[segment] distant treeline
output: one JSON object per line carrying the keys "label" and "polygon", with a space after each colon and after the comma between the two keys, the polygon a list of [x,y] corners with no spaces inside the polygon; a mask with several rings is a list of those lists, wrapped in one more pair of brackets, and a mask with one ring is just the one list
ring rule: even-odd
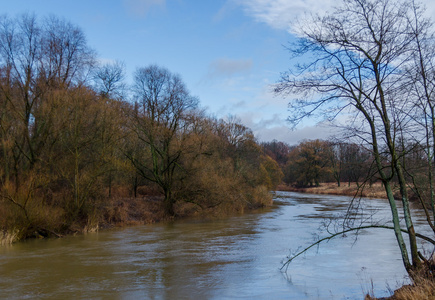
{"label": "distant treeline", "polygon": [[37,235],[48,236],[93,229],[108,218],[108,212],[113,211],[114,199],[131,199],[151,195],[161,203],[167,216],[178,215],[178,203],[189,203],[192,211],[209,209],[239,211],[247,207],[256,207],[269,203],[271,198],[268,192],[282,182],[282,172],[277,162],[265,153],[255,139],[252,131],[233,118],[226,120],[209,117],[199,108],[198,99],[192,96],[179,76],[162,67],[154,65],[137,68],[132,85],[128,86],[124,81],[124,67],[122,63],[99,64],[95,53],[88,45],[81,29],[65,20],[54,17],[41,20],[30,13],[16,18],[0,17],[0,234],[12,236],[11,241]]}
{"label": "distant treeline", "polygon": [[[263,152],[278,163],[284,175],[283,180],[286,184],[298,187],[318,186],[323,182],[336,182],[338,187],[344,184],[356,183],[358,187],[363,187],[363,185],[381,181],[374,161],[374,157],[369,145],[365,145],[341,141],[317,140],[306,140],[296,145],[291,146],[283,142],[275,141],[262,143]],[[411,199],[417,200],[424,196],[428,198],[430,179],[427,174],[430,167],[430,160],[423,144],[402,141],[400,149],[402,166],[406,167],[407,172],[406,177],[415,185],[419,187],[420,191],[410,190]],[[385,157],[385,171],[389,170],[388,162]],[[397,184],[397,178],[393,175],[392,182]]]}
{"label": "distant treeline", "polygon": [[296,145],[291,146],[285,143],[275,140],[271,142],[262,143],[264,153],[277,161],[283,172],[284,176],[283,180],[286,184],[301,187],[318,186],[322,182],[336,182],[339,187],[344,182],[349,184],[354,182],[358,184],[368,181],[376,181],[375,174],[371,174],[373,159],[371,152],[361,145],[353,143],[337,142],[315,139],[317,140],[306,140]]}

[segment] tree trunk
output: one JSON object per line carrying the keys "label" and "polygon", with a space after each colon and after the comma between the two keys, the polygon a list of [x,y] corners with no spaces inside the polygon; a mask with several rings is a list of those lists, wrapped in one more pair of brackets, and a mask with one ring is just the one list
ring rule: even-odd
{"label": "tree trunk", "polygon": [[133,182],[133,190],[134,198],[137,198],[137,194],[138,182],[138,177],[136,174]]}
{"label": "tree trunk", "polygon": [[392,190],[389,182],[387,181],[383,181],[383,182],[392,213],[393,223],[395,235],[401,252],[402,260],[404,264],[405,268],[408,272],[411,270],[411,265],[409,259],[406,245],[403,238],[402,231],[401,233],[400,221],[397,208]]}
{"label": "tree trunk", "polygon": [[418,254],[418,250],[415,232],[411,216],[409,205],[408,193],[407,192],[406,183],[400,163],[396,161],[395,166],[397,172],[402,200],[403,208],[405,219],[406,227],[407,227],[410,245],[412,261],[412,265],[414,269],[420,269],[422,265],[421,266],[421,261]]}
{"label": "tree trunk", "polygon": [[169,189],[165,189],[164,192],[164,205],[165,213],[170,216],[174,216],[175,215],[173,207],[174,201],[173,202],[172,191]]}

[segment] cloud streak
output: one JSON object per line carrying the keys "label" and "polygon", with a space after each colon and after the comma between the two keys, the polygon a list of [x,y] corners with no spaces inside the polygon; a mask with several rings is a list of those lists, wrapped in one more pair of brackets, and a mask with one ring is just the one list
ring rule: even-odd
{"label": "cloud streak", "polygon": [[240,60],[224,58],[220,58],[210,63],[207,78],[225,77],[229,77],[233,76],[237,74],[249,72],[252,69],[253,63],[251,59],[242,59]]}
{"label": "cloud streak", "polygon": [[291,1],[285,0],[231,0],[234,1],[243,8],[246,14],[252,17],[258,22],[266,23],[269,26],[276,29],[290,30],[292,24],[297,18],[302,16],[306,13],[320,13],[331,9],[334,2],[331,0],[325,0],[321,1],[317,0],[295,0]]}

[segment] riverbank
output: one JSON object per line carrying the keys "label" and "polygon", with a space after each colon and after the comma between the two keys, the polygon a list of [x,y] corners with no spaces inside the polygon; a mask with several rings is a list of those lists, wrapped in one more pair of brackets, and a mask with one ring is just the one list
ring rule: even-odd
{"label": "riverbank", "polygon": [[368,184],[361,188],[361,184],[357,185],[356,183],[343,183],[339,186],[334,181],[329,183],[321,183],[320,186],[306,187],[301,188],[287,185],[279,185],[277,189],[281,191],[288,191],[305,193],[318,194],[338,195],[349,196],[358,196],[370,198],[375,198],[382,199],[386,198],[385,194],[385,190],[381,183],[375,183],[370,186]]}
{"label": "riverbank", "polygon": [[366,295],[364,300],[431,300],[435,299],[435,280],[422,279],[416,284],[410,285],[406,285],[396,290],[393,295],[389,297],[377,298],[372,295]]}
{"label": "riverbank", "polygon": [[[272,205],[273,201],[272,196],[265,187],[260,187],[246,195],[239,194],[239,201],[231,201],[231,197],[213,205],[208,205],[206,201],[201,205],[194,202],[180,200],[173,205],[174,215],[168,215],[165,208],[163,198],[158,192],[147,189],[141,189],[138,197],[125,196],[120,192],[116,195],[103,201],[98,201],[93,205],[92,212],[86,217],[79,217],[67,223],[64,216],[60,211],[57,215],[45,213],[45,222],[39,222],[32,224],[26,222],[16,223],[20,226],[7,226],[7,223],[0,227],[0,246],[7,245],[26,239],[39,238],[61,237],[71,235],[84,234],[108,228],[132,226],[165,222],[192,217],[204,220],[222,218],[243,213]],[[10,211],[0,205],[0,215],[4,212],[13,212],[14,205],[10,205]],[[249,197],[250,201],[241,201]]]}
{"label": "riverbank", "polygon": [[220,207],[200,208],[196,204],[185,202],[177,202],[174,206],[175,216],[170,216],[166,214],[163,200],[161,196],[147,196],[138,198],[118,198],[112,199],[111,203],[105,207],[103,215],[99,223],[101,227],[119,227],[141,225],[172,221],[178,219],[193,217],[204,219],[211,219],[230,216],[230,215],[239,214],[265,206],[272,205],[272,199],[263,202],[253,206],[229,205],[224,204]]}

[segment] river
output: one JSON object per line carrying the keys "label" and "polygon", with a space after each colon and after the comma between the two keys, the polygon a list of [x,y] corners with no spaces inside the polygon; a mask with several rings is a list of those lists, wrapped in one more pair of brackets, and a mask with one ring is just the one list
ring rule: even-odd
{"label": "river", "polygon": [[[393,232],[381,229],[366,230],[360,231],[357,240],[352,233],[345,238],[338,237],[310,251],[293,261],[286,272],[279,270],[287,255],[313,242],[318,236],[326,236],[319,230],[324,222],[345,212],[350,201],[348,197],[277,192],[274,206],[263,211],[212,221],[185,220],[168,223],[107,230],[96,233],[59,239],[31,240],[0,248],[0,298],[11,299],[363,299],[365,293],[374,291],[376,296],[389,296],[388,288],[394,289],[407,281]],[[386,200],[368,199],[364,201],[365,211],[375,220],[390,219]]]}

